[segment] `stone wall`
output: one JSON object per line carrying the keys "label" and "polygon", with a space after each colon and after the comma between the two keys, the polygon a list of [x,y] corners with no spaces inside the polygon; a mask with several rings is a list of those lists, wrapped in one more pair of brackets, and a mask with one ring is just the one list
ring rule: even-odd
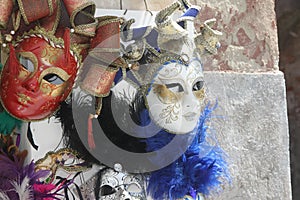
{"label": "stone wall", "polygon": [[289,144],[286,104],[285,86],[282,72],[278,72],[258,73],[239,73],[217,72],[210,72],[205,74],[205,78],[210,94],[210,99],[218,99],[219,107],[216,111],[217,115],[222,116],[222,120],[216,120],[212,122],[212,127],[215,127],[220,144],[228,155],[229,159],[232,182],[230,186],[226,186],[223,192],[211,198],[211,200],[291,200],[289,157]]}
{"label": "stone wall", "polygon": [[215,70],[230,70],[239,72],[268,71],[278,69],[278,54],[276,26],[276,22],[274,10],[274,5],[272,1],[262,1],[248,0],[236,1],[226,0],[222,1],[216,0],[197,0],[197,5],[199,5],[203,8],[200,17],[202,19],[215,17],[218,22],[218,28],[224,33],[221,41],[222,47],[218,55],[211,61],[205,64]]}

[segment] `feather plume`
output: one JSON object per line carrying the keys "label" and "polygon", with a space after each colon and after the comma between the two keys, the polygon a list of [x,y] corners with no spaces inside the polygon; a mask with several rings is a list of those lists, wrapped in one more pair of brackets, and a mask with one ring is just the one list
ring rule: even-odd
{"label": "feather plume", "polygon": [[3,192],[0,192],[0,199],[3,200],[10,200],[9,196]]}
{"label": "feather plume", "polygon": [[[87,119],[91,113],[95,112],[94,106],[95,102],[91,95],[87,94],[82,91],[77,91],[72,93],[72,102],[62,102],[60,109],[56,114],[56,118],[58,118],[62,125],[65,145],[77,151],[82,155],[84,155],[83,159],[92,163],[100,164],[98,160],[93,157],[85,147],[84,144],[88,144],[88,138],[81,140],[79,134],[84,134],[88,133],[88,125],[87,120],[79,120],[82,119]],[[126,126],[128,120],[134,120],[138,118],[132,115],[132,107],[125,98],[119,99],[110,94],[110,95],[102,99],[102,110],[97,120],[93,120],[93,132],[96,136],[99,130],[95,125],[99,123],[107,137],[115,144],[121,148],[133,152],[145,152],[145,144],[140,139],[132,136],[122,131],[118,124],[121,123]],[[118,116],[113,115],[111,106],[114,106],[114,110],[118,110]],[[72,108],[76,108],[76,112],[72,112]],[[97,146],[97,142],[95,139],[95,143]],[[117,119],[113,118],[117,116]],[[76,128],[74,124],[77,124]]]}
{"label": "feather plume", "polygon": [[[220,147],[209,145],[206,140],[209,127],[206,125],[211,116],[212,112],[216,109],[217,105],[212,106],[209,103],[205,108],[201,115],[197,126],[193,131],[195,135],[193,141],[185,153],[177,160],[165,168],[155,171],[150,174],[150,177],[147,190],[154,200],[165,199],[178,199],[188,194],[188,195],[195,196],[195,192],[204,194],[205,195],[209,195],[212,190],[219,190],[222,183],[220,178],[224,177],[225,180],[230,181],[230,179],[224,153]],[[164,132],[166,133],[161,132],[154,137],[147,139],[147,150],[152,151],[162,147],[169,142],[171,133]],[[200,155],[200,151],[204,148],[209,149],[208,153],[202,157]]]}
{"label": "feather plume", "polygon": [[15,128],[20,126],[22,122],[19,120],[15,118],[10,115],[5,111],[3,110],[4,111],[0,112],[0,133],[6,135],[8,135],[12,133],[14,129]]}
{"label": "feather plume", "polygon": [[[93,106],[91,106],[96,104],[92,96],[76,89],[75,89],[71,95],[72,101],[68,102],[62,102],[60,108],[55,116],[61,123],[63,131],[64,146],[74,149],[82,155],[84,156],[81,158],[88,162],[99,164],[99,161],[93,157],[85,147],[84,143],[88,144],[88,138],[86,138],[86,141],[81,140],[80,135],[78,134],[85,133],[86,136],[88,132],[88,120],[79,120],[82,119],[88,119],[91,113],[94,113]],[[77,112],[73,112],[75,108]],[[77,126],[74,125],[77,124]]]}
{"label": "feather plume", "polygon": [[33,193],[32,188],[29,183],[30,183],[30,178],[26,176],[20,183],[17,181],[12,181],[11,183],[13,187],[19,198],[19,200],[29,200],[33,199]]}
{"label": "feather plume", "polygon": [[[25,156],[9,155],[2,150],[0,153],[0,191],[3,196],[7,195],[11,199],[21,199],[19,200],[27,199],[25,200],[32,199],[37,199],[34,190],[33,185],[39,182],[39,179],[44,177],[49,174],[49,171],[43,170],[35,171],[35,166],[33,161],[28,164],[29,165],[24,165]],[[45,194],[40,194],[43,195]]]}

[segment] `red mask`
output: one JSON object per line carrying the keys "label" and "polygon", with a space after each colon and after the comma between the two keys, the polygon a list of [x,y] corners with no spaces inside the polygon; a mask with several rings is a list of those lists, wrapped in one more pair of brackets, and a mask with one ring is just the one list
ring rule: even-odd
{"label": "red mask", "polygon": [[53,42],[46,41],[44,37],[39,37],[32,35],[24,37],[15,49],[11,45],[9,58],[4,67],[1,76],[1,85],[0,96],[4,107],[13,117],[26,121],[40,120],[48,117],[59,108],[59,104],[66,99],[71,91],[75,80],[78,67],[77,59],[71,55],[70,51],[65,49]]}

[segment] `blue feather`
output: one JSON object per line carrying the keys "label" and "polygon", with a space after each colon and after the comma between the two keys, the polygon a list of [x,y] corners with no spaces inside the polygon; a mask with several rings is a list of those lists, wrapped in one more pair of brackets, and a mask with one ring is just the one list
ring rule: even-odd
{"label": "blue feather", "polygon": [[[222,177],[226,178],[224,180],[230,181],[229,172],[228,174],[227,164],[224,158],[224,153],[220,147],[209,145],[207,141],[207,132],[209,128],[206,124],[210,120],[212,113],[217,107],[217,102],[213,107],[208,103],[201,115],[197,126],[191,134],[195,134],[193,141],[185,153],[181,157],[171,164],[164,168],[151,173],[150,176],[147,190],[154,200],[169,199],[177,199],[187,195],[195,196],[195,193],[201,193],[208,196],[212,190],[219,190],[220,186],[222,183],[220,179]],[[161,148],[171,141],[174,135],[163,130],[161,130],[158,134],[146,140],[148,151],[153,151]],[[206,155],[200,157],[200,153],[205,147],[209,151]],[[147,119],[144,116],[143,119]]]}

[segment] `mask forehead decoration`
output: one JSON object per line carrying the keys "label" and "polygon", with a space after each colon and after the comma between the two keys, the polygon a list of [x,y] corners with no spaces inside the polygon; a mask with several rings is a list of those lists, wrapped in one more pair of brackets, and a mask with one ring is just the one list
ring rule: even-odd
{"label": "mask forehead decoration", "polygon": [[37,28],[30,31],[17,39],[15,45],[10,44],[10,54],[4,67],[1,74],[1,86],[0,95],[3,107],[15,118],[26,121],[30,121],[41,120],[48,117],[59,108],[59,104],[67,98],[74,84],[78,69],[80,65],[80,57],[75,46],[70,47],[69,31],[65,32],[64,38],[58,38],[48,33],[43,29]]}

